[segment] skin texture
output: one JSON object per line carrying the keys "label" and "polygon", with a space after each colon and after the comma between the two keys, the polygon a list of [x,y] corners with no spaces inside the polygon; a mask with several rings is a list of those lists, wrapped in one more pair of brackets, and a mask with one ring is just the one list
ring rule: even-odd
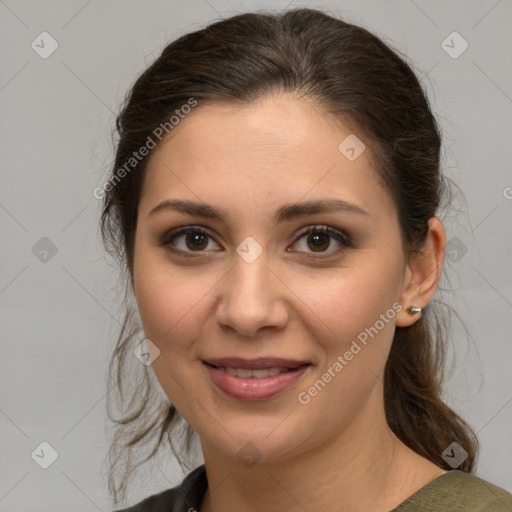
{"label": "skin texture", "polygon": [[[337,147],[353,131],[309,101],[285,94],[264,97],[250,105],[202,103],[177,126],[152,153],[140,201],[135,243],[134,290],[146,336],[161,350],[152,367],[166,395],[200,436],[210,486],[200,512],[228,510],[255,511],[309,510],[388,511],[445,471],[411,451],[395,437],[386,423],[383,400],[383,372],[396,326],[409,326],[420,317],[405,311],[412,304],[424,307],[435,293],[442,267],[445,239],[443,226],[437,218],[431,219],[429,233],[422,251],[409,257],[402,245],[395,204],[373,168],[370,144],[356,160],[350,162]],[[222,393],[212,382],[201,360],[229,356],[252,358],[270,356],[308,361],[313,364],[292,388],[271,399],[255,401],[236,400]],[[309,389],[351,345],[358,335],[398,303],[403,307],[379,331],[308,404],[299,403],[298,394]],[[274,212],[284,204],[331,198],[342,199],[366,210],[365,215],[351,212],[319,213],[275,223]],[[165,210],[149,216],[150,210],[166,199],[186,199],[210,204],[225,211],[225,221]],[[329,226],[349,235],[353,246],[346,247],[324,234],[320,251],[302,231],[314,225]],[[173,229],[189,225],[200,226],[209,233],[197,250],[185,233],[163,246],[162,239]],[[248,235],[256,240],[263,252],[249,264],[235,250]],[[260,460],[250,467],[236,455],[249,442]],[[173,245],[185,253],[172,253]],[[365,133],[355,133],[364,142]]]}

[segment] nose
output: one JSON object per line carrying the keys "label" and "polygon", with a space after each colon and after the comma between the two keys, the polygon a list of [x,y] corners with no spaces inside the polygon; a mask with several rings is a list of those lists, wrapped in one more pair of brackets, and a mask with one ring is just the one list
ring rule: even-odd
{"label": "nose", "polygon": [[269,328],[281,329],[285,326],[288,319],[285,296],[287,287],[269,266],[264,253],[250,264],[236,254],[232,269],[219,284],[221,297],[216,312],[217,322],[222,328],[235,330],[239,335],[246,337],[254,337],[261,330],[265,330]]}

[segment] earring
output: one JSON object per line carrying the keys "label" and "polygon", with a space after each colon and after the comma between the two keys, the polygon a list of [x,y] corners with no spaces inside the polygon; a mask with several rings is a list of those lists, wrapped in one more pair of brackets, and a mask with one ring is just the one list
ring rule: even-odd
{"label": "earring", "polygon": [[422,312],[422,308],[418,306],[414,305],[413,305],[409,307],[407,311],[411,314],[415,314],[420,313]]}

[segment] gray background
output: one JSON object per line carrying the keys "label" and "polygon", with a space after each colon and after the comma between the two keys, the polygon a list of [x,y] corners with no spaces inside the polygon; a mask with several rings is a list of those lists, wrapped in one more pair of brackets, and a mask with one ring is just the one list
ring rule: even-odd
{"label": "gray background", "polygon": [[[0,0],[0,32],[2,53],[0,86],[1,174],[0,203],[1,243],[0,296],[2,315],[0,441],[0,509],[6,512],[111,510],[103,464],[107,446],[105,415],[105,369],[121,317],[114,288],[115,274],[104,255],[97,232],[99,204],[91,192],[101,184],[113,157],[110,136],[116,110],[133,79],[155,58],[168,41],[220,17],[249,10],[304,5],[297,2],[205,0],[189,1],[54,1],[39,2]],[[449,291],[440,296],[457,306],[471,337],[459,325],[451,351],[456,353],[444,398],[474,426],[483,445],[476,474],[512,491],[511,425],[512,421],[512,346],[510,342],[512,295],[510,217],[512,206],[511,146],[512,120],[511,1],[372,1],[309,2],[372,30],[411,57],[427,89],[445,136],[444,169],[463,189],[467,203],[457,202],[460,213],[445,215],[450,243],[446,269],[451,277]],[[162,468],[145,469],[127,497],[132,502],[179,482],[184,476],[172,461],[162,460]],[[30,455],[45,440],[58,452],[58,459],[47,469],[42,469]],[[49,32],[60,46],[45,60],[30,45],[44,31]],[[441,44],[455,30],[470,44],[463,54],[453,59]],[[453,52],[461,49],[461,39],[447,39]]]}

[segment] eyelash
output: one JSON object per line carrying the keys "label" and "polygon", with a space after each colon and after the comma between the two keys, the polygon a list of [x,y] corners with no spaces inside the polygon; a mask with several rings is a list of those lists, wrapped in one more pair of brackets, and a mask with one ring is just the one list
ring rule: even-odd
{"label": "eyelash", "polygon": [[[308,252],[310,259],[318,259],[326,257],[325,255],[330,256],[334,253],[339,253],[345,249],[354,247],[352,241],[348,235],[338,230],[328,226],[315,225],[307,228],[298,234],[293,244],[294,244],[307,235],[312,234],[323,234],[328,235],[336,240],[342,247],[338,249],[319,252]],[[190,255],[196,253],[200,254],[207,251],[185,251],[172,247],[171,243],[178,237],[182,235],[193,234],[200,234],[213,239],[213,237],[206,231],[198,226],[186,226],[170,231],[164,235],[161,241],[161,245],[167,247],[171,252]]]}

